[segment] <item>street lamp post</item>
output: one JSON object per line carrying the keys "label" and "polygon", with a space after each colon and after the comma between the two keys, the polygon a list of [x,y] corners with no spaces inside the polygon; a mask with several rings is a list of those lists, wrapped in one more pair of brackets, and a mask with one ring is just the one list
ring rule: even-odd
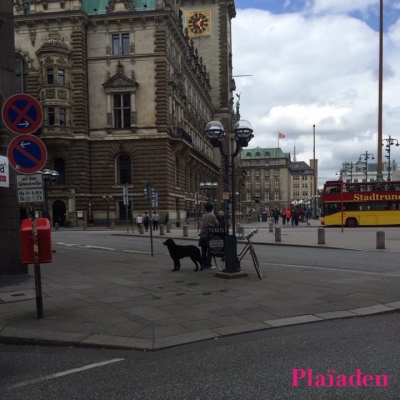
{"label": "street lamp post", "polygon": [[59,173],[58,172],[54,170],[45,169],[42,171],[40,171],[42,174],[44,182],[44,195],[45,199],[44,204],[44,218],[50,219],[48,203],[48,196],[49,188],[57,183],[59,177]]}
{"label": "street lamp post", "polygon": [[[374,160],[375,159],[373,155],[367,151],[366,152],[361,154],[359,158],[359,161],[364,163],[365,165],[365,172],[366,182],[368,182],[368,160],[370,159]],[[364,161],[361,160],[364,159]]]}
{"label": "street lamp post", "polygon": [[399,146],[399,143],[397,139],[393,138],[389,135],[389,136],[387,139],[383,139],[382,144],[383,147],[384,145],[383,141],[384,142],[386,142],[385,149],[385,150],[388,154],[385,156],[388,160],[388,181],[391,181],[391,155],[390,157],[391,150],[391,146],[394,145]]}
{"label": "street lamp post", "polygon": [[236,148],[234,152],[230,154],[226,154],[223,148],[223,141],[225,136],[225,132],[221,123],[217,121],[213,121],[208,124],[205,129],[205,133],[210,142],[213,147],[218,147],[225,160],[224,180],[224,193],[229,192],[229,184],[228,180],[229,168],[229,157],[230,155],[231,169],[231,208],[232,230],[231,235],[229,232],[228,199],[224,198],[224,213],[225,221],[226,241],[225,268],[224,272],[229,273],[235,273],[240,272],[240,267],[237,266],[236,257],[237,259],[237,241],[235,233],[235,167],[234,160],[238,155],[243,147],[247,147],[250,140],[254,137],[251,125],[248,121],[240,120],[235,124],[233,129],[235,136],[232,140],[236,142]]}
{"label": "street lamp post", "polygon": [[111,196],[103,196],[103,198],[106,202],[106,210],[107,228],[111,227],[110,226],[110,222],[109,207],[110,201],[114,198]]}
{"label": "street lamp post", "polygon": [[209,182],[200,182],[200,189],[202,190],[206,190],[207,203],[208,202],[209,202],[212,196],[212,198],[213,202],[215,197],[214,194],[210,195],[210,193],[214,193],[214,192],[218,187],[218,183],[216,182],[213,183]]}

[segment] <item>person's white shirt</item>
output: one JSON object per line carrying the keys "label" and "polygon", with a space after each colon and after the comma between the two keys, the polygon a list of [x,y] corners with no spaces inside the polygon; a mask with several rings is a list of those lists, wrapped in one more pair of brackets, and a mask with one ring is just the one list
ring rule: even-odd
{"label": "person's white shirt", "polygon": [[138,216],[136,219],[137,224],[141,224],[143,221],[143,220],[142,216]]}

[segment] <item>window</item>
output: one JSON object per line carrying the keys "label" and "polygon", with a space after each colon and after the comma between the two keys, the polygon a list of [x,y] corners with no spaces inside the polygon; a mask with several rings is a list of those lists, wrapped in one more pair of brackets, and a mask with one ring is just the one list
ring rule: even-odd
{"label": "window", "polygon": [[258,170],[255,171],[255,176],[258,177],[260,176],[260,171]]}
{"label": "window", "polygon": [[59,121],[61,126],[65,126],[66,124],[67,119],[66,108],[59,107]]}
{"label": "window", "polygon": [[276,201],[280,199],[279,192],[275,192],[274,196],[274,200]]}
{"label": "window", "polygon": [[255,183],[255,188],[258,189],[260,188],[260,180],[256,180]]}
{"label": "window", "polygon": [[255,164],[258,165],[260,165],[260,160],[256,160]]}
{"label": "window", "polygon": [[55,111],[54,107],[49,107],[48,110],[48,124],[54,126],[55,122]]}
{"label": "window", "polygon": [[47,71],[47,83],[49,84],[53,84],[54,82],[54,72],[52,68],[48,68]]}
{"label": "window", "polygon": [[299,180],[299,176],[298,175],[294,175],[293,178],[293,180]]}
{"label": "window", "polygon": [[255,156],[256,154],[256,157],[260,157],[261,156],[260,152],[256,152]]}
{"label": "window", "polygon": [[268,202],[270,200],[269,193],[265,193],[264,198],[264,202]]}
{"label": "window", "polygon": [[114,128],[129,128],[131,124],[131,111],[130,94],[127,93],[123,94],[116,94],[113,96],[114,100]]}
{"label": "window", "polygon": [[246,188],[249,189],[251,188],[251,184],[250,180],[246,180]]}
{"label": "window", "polygon": [[59,174],[57,184],[61,185],[65,185],[65,164],[63,159],[59,158],[54,161],[54,170],[58,172]]}
{"label": "window", "polygon": [[123,200],[121,201],[122,200],[118,201],[119,211],[119,219],[122,220],[126,220],[126,208],[128,212],[128,220],[132,221],[132,215],[131,211],[132,209],[130,200],[128,203],[128,207],[125,206]]}
{"label": "window", "polygon": [[15,89],[16,93],[25,93],[27,90],[28,65],[21,57],[16,56],[15,61]]}
{"label": "window", "polygon": [[274,174],[274,176],[279,176],[279,169],[275,169]]}
{"label": "window", "polygon": [[63,69],[59,69],[58,72],[58,84],[63,85],[65,85],[65,71]]}
{"label": "window", "polygon": [[112,34],[112,49],[113,55],[125,54],[124,55],[131,53],[130,52],[129,39],[129,33],[124,33],[120,34]]}
{"label": "window", "polygon": [[118,157],[117,162],[117,183],[120,184],[128,184],[132,183],[131,159],[128,154],[123,154]]}
{"label": "window", "polygon": [[275,188],[279,188],[279,179],[275,179],[274,185],[275,183]]}
{"label": "window", "polygon": [[270,185],[270,182],[269,181],[265,181],[265,189],[269,189]]}
{"label": "window", "polygon": [[246,201],[251,201],[251,193],[247,192],[249,193],[246,193]]}

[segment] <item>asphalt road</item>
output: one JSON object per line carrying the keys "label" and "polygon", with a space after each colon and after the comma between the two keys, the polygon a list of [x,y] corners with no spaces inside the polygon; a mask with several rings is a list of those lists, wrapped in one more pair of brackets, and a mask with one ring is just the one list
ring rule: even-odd
{"label": "asphalt road", "polygon": [[[367,400],[400,399],[400,385],[398,363],[400,348],[398,337],[400,326],[400,314],[341,320],[270,330],[189,345],[153,353],[69,348],[14,346],[0,345],[0,380],[1,398],[9,400],[46,400],[54,398],[60,400],[134,400],[241,399],[291,399],[295,400],[354,399]],[[300,380],[297,387],[293,386],[293,368],[308,370],[312,369],[314,375],[319,374],[327,375],[327,370],[335,370],[337,374],[349,376],[360,368],[362,374],[389,374],[387,387],[307,387],[307,379]]]}
{"label": "asphalt road", "polygon": [[[301,268],[311,266],[317,268],[326,269],[330,268],[400,276],[400,267],[397,253],[349,250],[343,250],[320,248],[265,245],[254,245],[261,265],[285,265]],[[112,235],[108,232],[83,231],[54,231],[51,236],[56,249],[57,247],[84,248],[90,250],[117,251],[130,251],[151,254],[150,237]],[[166,238],[153,237],[153,254],[167,254],[166,247],[161,244]],[[191,244],[195,242],[182,239],[176,241],[181,244]],[[250,256],[246,257],[245,261],[250,262]],[[237,249],[241,249],[240,243]]]}

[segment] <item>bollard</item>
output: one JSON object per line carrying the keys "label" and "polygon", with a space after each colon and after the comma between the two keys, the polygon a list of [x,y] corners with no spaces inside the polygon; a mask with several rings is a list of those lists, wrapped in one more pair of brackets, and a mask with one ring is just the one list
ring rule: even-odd
{"label": "bollard", "polygon": [[86,230],[87,228],[87,224],[85,221],[83,224],[83,229]]}
{"label": "bollard", "polygon": [[188,227],[189,226],[185,225],[183,227],[183,237],[188,237]]}
{"label": "bollard", "polygon": [[57,223],[55,223],[55,230],[59,230],[59,224]]}
{"label": "bollard", "polygon": [[168,222],[166,225],[166,233],[170,233],[170,225]]}
{"label": "bollard", "polygon": [[318,231],[318,244],[325,244],[325,229],[323,228],[319,228]]}
{"label": "bollard", "polygon": [[160,225],[160,235],[164,235],[166,233],[164,232],[165,226],[164,225]]}
{"label": "bollard", "polygon": [[143,224],[140,224],[139,228],[139,232],[140,234],[144,234],[145,233],[144,226]]}
{"label": "bollard", "polygon": [[376,249],[385,249],[385,232],[381,231],[377,231],[376,234]]}
{"label": "bollard", "polygon": [[115,223],[116,222],[112,221],[110,227],[111,229],[115,229]]}
{"label": "bollard", "polygon": [[240,234],[244,234],[244,227],[240,226],[237,228],[237,233]]}
{"label": "bollard", "polygon": [[271,221],[269,224],[269,232],[273,232],[273,224]]}
{"label": "bollard", "polygon": [[277,227],[276,229],[275,227],[275,242],[281,242],[281,228]]}

